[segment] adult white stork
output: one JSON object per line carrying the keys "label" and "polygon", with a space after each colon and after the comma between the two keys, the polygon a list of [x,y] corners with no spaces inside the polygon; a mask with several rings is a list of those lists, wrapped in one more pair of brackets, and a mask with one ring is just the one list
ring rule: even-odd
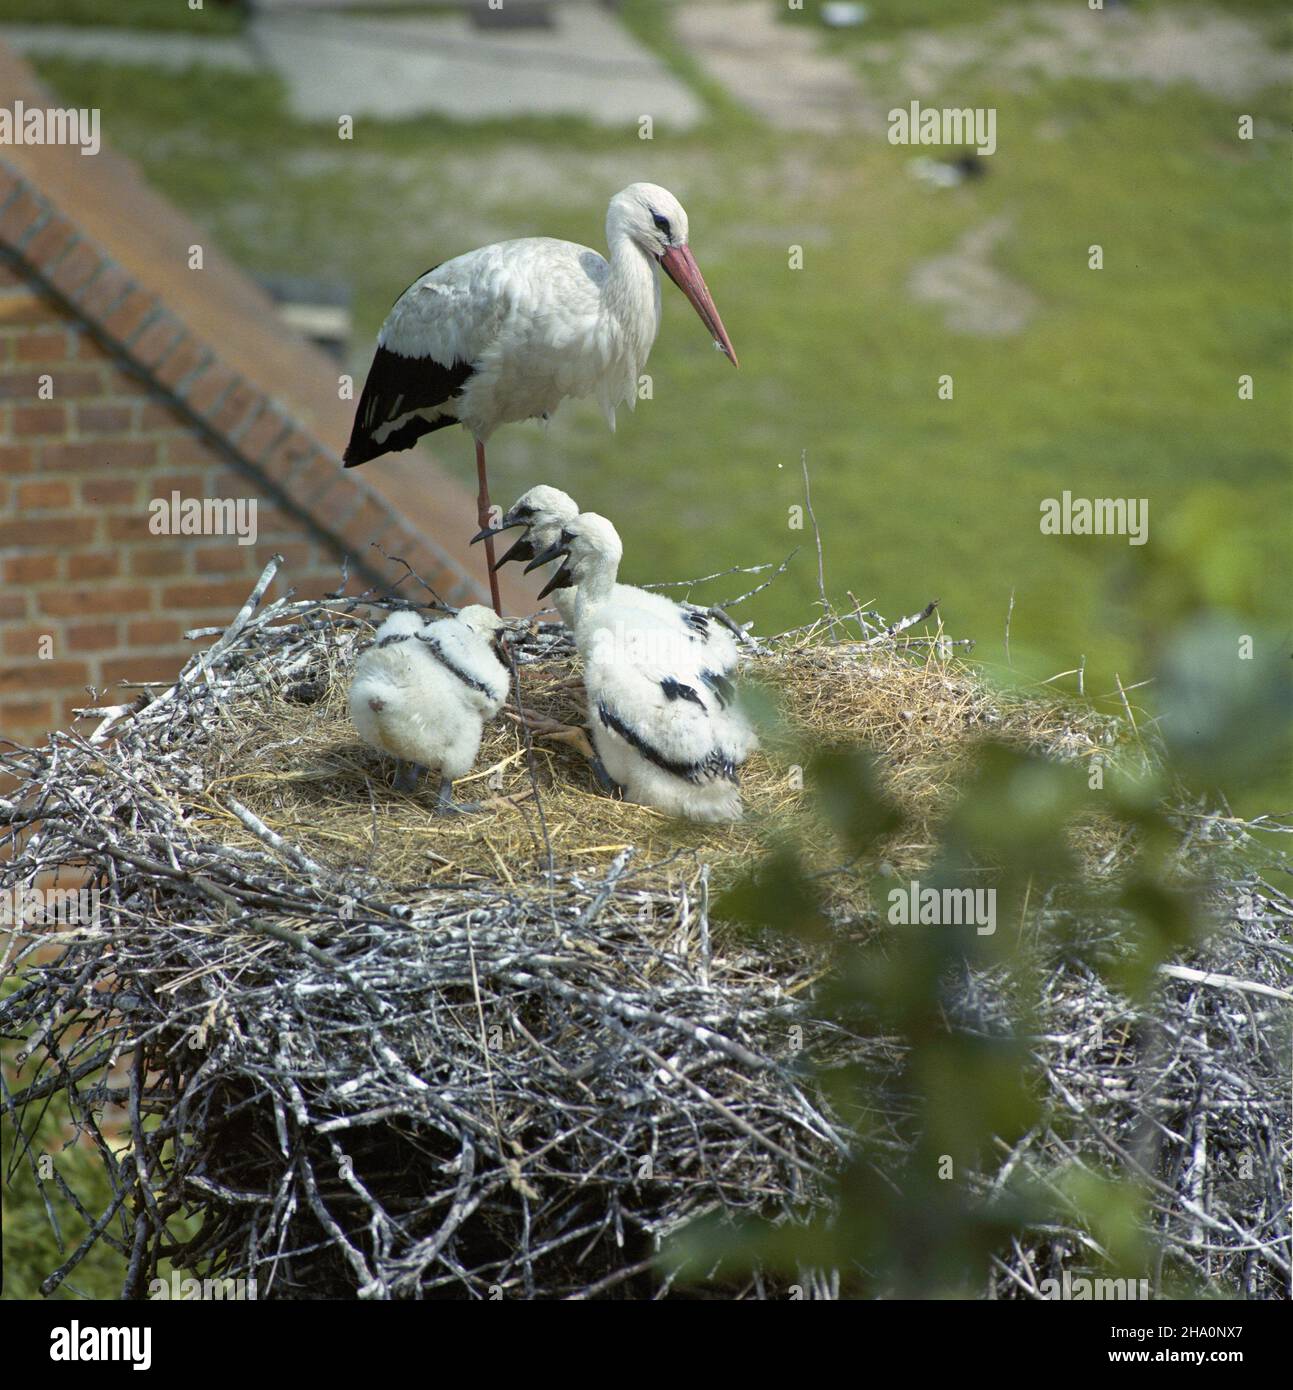
{"label": "adult white stork", "polygon": [[[383,324],[343,461],[350,468],[387,453],[408,449],[425,433],[460,422],[475,436],[478,485],[478,524],[485,529],[491,520],[484,445],[499,424],[550,415],[566,397],[596,397],[613,431],[619,403],[635,404],[638,380],[658,331],[660,311],[659,267],[680,287],[726,356],[737,366],[736,354],[688,244],[688,216],[673,194],[654,184],[634,183],[611,198],[605,225],[610,261],[583,245],[540,236],[492,244],[445,262],[422,275],[397,300]],[[485,540],[491,592],[496,613],[501,611],[492,537]]]}

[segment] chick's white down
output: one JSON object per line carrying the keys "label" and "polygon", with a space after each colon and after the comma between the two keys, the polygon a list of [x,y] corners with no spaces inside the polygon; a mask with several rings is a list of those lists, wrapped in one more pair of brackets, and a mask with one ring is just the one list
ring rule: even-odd
{"label": "chick's white down", "polygon": [[637,602],[638,590],[617,591],[615,577],[622,549],[616,530],[605,518],[586,512],[562,529],[568,552],[566,568],[577,586],[573,634],[584,665],[584,679],[594,745],[608,774],[624,788],[626,799],[698,821],[727,821],[741,818],[738,769],[755,745],[753,730],[734,703],[735,692],[723,673],[714,670],[703,652],[681,632],[675,620]]}
{"label": "chick's white down", "polygon": [[[664,594],[616,582],[611,590],[617,603],[651,612],[664,624],[676,628],[681,639],[705,653],[708,668],[724,675],[734,672],[740,656],[733,634],[703,611],[676,602]],[[526,527],[517,558],[533,559],[558,543],[563,528],[580,514],[576,503],[567,493],[548,485],[539,485],[521,495],[501,520],[504,528],[520,525]],[[573,629],[578,587],[555,589],[549,596],[565,624]],[[498,563],[513,557],[508,551]]]}
{"label": "chick's white down", "polygon": [[463,608],[457,616],[427,623],[413,611],[396,612],[380,626],[372,644],[357,660],[349,694],[349,711],[362,740],[373,748],[436,773],[449,782],[468,773],[476,761],[485,722],[499,713],[508,692],[508,671],[494,651],[492,640],[503,625],[492,611],[476,604]]}

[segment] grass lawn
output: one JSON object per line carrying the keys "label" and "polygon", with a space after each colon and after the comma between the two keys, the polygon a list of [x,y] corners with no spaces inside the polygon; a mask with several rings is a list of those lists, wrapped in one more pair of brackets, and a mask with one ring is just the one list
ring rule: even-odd
{"label": "grass lawn", "polygon": [[190,8],[188,0],[4,0],[3,17],[4,22],[31,24],[37,23],[138,28],[149,30],[167,30],[198,34],[208,33],[231,34],[239,32],[245,20],[241,4],[207,0],[197,9]]}
{"label": "grass lawn", "polygon": [[[1290,499],[1288,94],[1273,89],[1241,103],[1258,121],[1255,140],[1236,139],[1236,104],[1184,86],[1164,90],[1093,80],[1004,85],[977,66],[956,89],[956,104],[997,107],[999,147],[983,179],[933,192],[908,176],[914,151],[871,138],[776,134],[720,100],[704,129],[649,141],[571,121],[456,126],[440,120],[358,122],[353,143],[290,119],[274,80],[200,73],[171,77],[45,60],[40,71],[67,100],[103,107],[103,132],[248,269],[321,275],[351,283],[356,299],[355,373],[366,371],[372,335],[397,292],[428,265],[488,240],[543,232],[600,245],[606,197],[635,177],[670,185],[690,207],[694,246],[743,362],[738,374],[716,354],[682,298],[665,285],[665,322],[650,364],[655,397],[622,414],[613,438],[592,406],[569,403],[547,429],[531,423],[502,430],[490,447],[495,494],[505,502],[535,481],[552,481],[615,520],[625,534],[627,579],[680,577],[801,552],[790,573],[756,602],[760,627],[805,620],[817,593],[812,532],[791,529],[791,508],[802,502],[800,452],[807,451],[831,597],[845,603],[845,589],[897,617],[938,596],[950,632],[979,639],[978,656],[1000,662],[1011,591],[1014,664],[1044,674],[1086,664],[1088,694],[1143,677],[1154,615],[1139,612],[1128,577],[1161,535],[1205,505],[1232,559],[1252,577],[1238,588],[1252,618],[1286,635]],[[993,338],[950,328],[948,305],[914,298],[911,277],[934,258],[950,258],[953,293],[1004,286],[1030,306],[1022,330]],[[1150,545],[1040,534],[1040,502],[1062,493],[1149,499]],[[688,75],[657,10],[633,4],[633,26]],[[473,474],[467,438],[440,434],[434,452],[465,480]],[[967,256],[964,240],[994,222],[1000,232],[986,253]],[[1088,246],[1103,246],[1104,270],[1088,269]],[[1240,401],[1237,381],[1252,374],[1255,399]],[[954,399],[937,398],[940,375],[954,378]],[[790,269],[790,247],[803,247],[803,269]]]}

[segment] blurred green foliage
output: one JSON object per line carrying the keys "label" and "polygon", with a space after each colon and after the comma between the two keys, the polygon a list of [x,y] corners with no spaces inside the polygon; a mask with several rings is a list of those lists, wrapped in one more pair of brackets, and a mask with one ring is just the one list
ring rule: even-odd
{"label": "blurred green foliage", "polygon": [[[783,840],[715,905],[717,914],[759,930],[777,929],[829,950],[830,966],[811,1013],[871,1047],[848,1065],[803,1063],[854,1128],[855,1146],[831,1187],[832,1212],[804,1223],[702,1221],[680,1234],[664,1257],[696,1279],[762,1264],[793,1281],[804,1268],[841,1269],[845,1296],[980,1297],[990,1278],[989,1256],[1032,1225],[1078,1221],[1105,1253],[1098,1277],[1140,1279],[1151,1274],[1141,1183],[1129,1174],[1065,1164],[1041,1181],[986,1182],[1055,1099],[1032,1056],[1033,1009],[1057,950],[1087,951],[1083,922],[1102,921],[1113,943],[1087,956],[1089,965],[1134,1000],[1144,998],[1159,965],[1208,930],[1206,864],[1182,863],[1179,806],[1214,803],[1219,773],[1241,790],[1289,735],[1293,698],[1289,647],[1262,633],[1252,660],[1244,655],[1240,570],[1213,562],[1206,536],[1185,529],[1180,546],[1168,546],[1134,576],[1146,650],[1158,652],[1160,719],[1143,730],[1144,756],[1132,765],[1082,769],[988,740],[981,744],[919,880],[920,889],[995,890],[995,931],[981,932],[973,925],[922,925],[884,912],[896,883],[885,863],[885,840],[905,827],[865,749],[804,750],[805,785],[833,832],[843,863],[868,874],[872,912],[866,921],[831,921],[820,875],[807,869],[805,848]],[[1122,848],[1114,873],[1096,879],[1074,849],[1094,814]],[[997,1013],[980,1011],[968,983],[990,977]],[[897,1042],[903,1059],[895,1068],[888,1050]]]}

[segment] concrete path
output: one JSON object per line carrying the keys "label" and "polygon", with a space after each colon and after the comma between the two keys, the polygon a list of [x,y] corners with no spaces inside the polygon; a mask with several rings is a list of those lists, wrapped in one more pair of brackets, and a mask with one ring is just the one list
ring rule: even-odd
{"label": "concrete path", "polygon": [[340,115],[407,118],[430,112],[464,120],[574,114],[605,125],[635,128],[644,114],[665,128],[686,129],[703,118],[703,106],[686,85],[678,80],[603,7],[585,0],[569,0],[552,8],[552,26],[482,30],[464,12],[393,17],[292,13],[290,8],[255,16],[245,37],[229,38],[38,25],[0,25],[0,40],[22,53],[182,70],[194,64],[241,71],[270,70],[284,79],[292,112],[301,119],[335,121]]}

